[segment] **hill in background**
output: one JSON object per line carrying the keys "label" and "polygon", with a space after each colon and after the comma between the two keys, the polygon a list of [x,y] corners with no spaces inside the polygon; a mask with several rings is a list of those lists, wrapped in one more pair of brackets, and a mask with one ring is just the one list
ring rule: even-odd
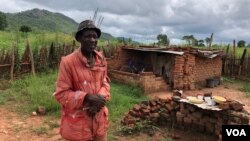
{"label": "hill in background", "polygon": [[[78,23],[72,19],[60,13],[55,13],[45,10],[41,10],[36,8],[36,9],[29,10],[17,13],[6,13],[7,20],[8,24],[8,30],[18,30],[21,25],[26,25],[30,26],[33,30],[40,30],[52,32],[60,32],[64,33],[73,34],[76,30],[78,26]],[[102,32],[102,34],[101,38],[107,40],[111,40],[115,38],[111,35],[112,34]]]}
{"label": "hill in background", "polygon": [[31,27],[33,31],[34,30],[42,30],[54,32],[73,33],[73,31],[75,31],[78,25],[79,24],[72,19],[64,15],[59,13],[55,13],[45,10],[35,9],[31,9],[33,10],[29,10],[17,13],[6,13],[8,25],[8,29],[11,30],[18,30],[21,25],[27,25]]}

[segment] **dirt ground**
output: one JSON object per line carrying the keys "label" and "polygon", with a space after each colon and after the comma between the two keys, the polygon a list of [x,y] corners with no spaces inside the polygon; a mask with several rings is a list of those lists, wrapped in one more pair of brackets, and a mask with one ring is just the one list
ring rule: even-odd
{"label": "dirt ground", "polygon": [[[51,128],[51,123],[55,123],[59,124],[59,119],[50,120],[45,116],[35,116],[29,115],[21,116],[13,111],[9,110],[11,108],[5,108],[12,105],[6,104],[4,105],[0,105],[0,141],[63,141],[63,140],[58,133],[59,129],[58,127]],[[184,91],[184,95],[195,95],[201,93],[208,92],[212,92],[213,95],[218,95],[232,98],[240,101],[245,104],[245,109],[250,113],[250,98],[246,98],[245,93],[239,90],[240,86],[229,84],[231,85],[223,85],[213,88],[206,88],[201,90],[189,91]],[[161,132],[160,132],[151,137],[145,134],[141,133],[136,135],[128,136],[113,136],[111,140],[124,141],[139,141],[137,140],[146,141],[165,141]],[[185,132],[176,130],[172,132],[176,132],[180,137],[179,141],[212,141],[217,139],[212,136],[197,133]],[[152,97],[157,96],[162,98],[171,96],[172,92],[160,92],[151,94]]]}

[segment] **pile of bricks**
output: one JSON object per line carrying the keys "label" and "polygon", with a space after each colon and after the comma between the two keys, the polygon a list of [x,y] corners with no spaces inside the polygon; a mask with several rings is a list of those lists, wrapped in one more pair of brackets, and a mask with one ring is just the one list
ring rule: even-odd
{"label": "pile of bricks", "polygon": [[221,128],[223,124],[232,125],[238,124],[240,125],[245,124],[249,124],[249,114],[243,109],[237,109],[237,111],[233,110],[225,110],[217,111],[207,110],[199,108],[192,104],[175,101],[170,98],[167,99],[155,98],[148,101],[143,101],[139,104],[134,105],[132,109],[126,114],[122,121],[123,125],[130,126],[134,126],[138,122],[145,120],[153,121],[151,123],[159,124],[168,123],[165,125],[168,125],[185,130],[193,129],[200,132],[213,134],[217,135],[221,135]]}
{"label": "pile of bricks", "polygon": [[239,111],[243,110],[243,106],[245,105],[237,101],[231,99],[227,99],[227,101],[219,104],[218,107],[221,109],[226,110],[230,110]]}

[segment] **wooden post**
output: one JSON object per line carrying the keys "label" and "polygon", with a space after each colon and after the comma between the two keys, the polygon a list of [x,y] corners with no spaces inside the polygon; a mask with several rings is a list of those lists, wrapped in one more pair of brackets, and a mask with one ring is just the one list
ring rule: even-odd
{"label": "wooden post", "polygon": [[233,40],[233,57],[232,68],[231,72],[232,70],[232,77],[234,74],[235,60],[236,55],[235,46],[236,42],[237,41]]}
{"label": "wooden post", "polygon": [[239,71],[238,72],[238,76],[240,76],[242,68],[245,58],[247,50],[246,48],[245,48],[240,61]]}
{"label": "wooden post", "polygon": [[35,74],[35,70],[34,59],[32,50],[29,44],[29,42],[27,39],[27,46],[29,50],[31,63],[31,72],[33,76],[37,75]]}
{"label": "wooden post", "polygon": [[227,73],[226,70],[227,70],[226,65],[227,60],[228,56],[227,58],[228,54],[230,45],[229,43],[226,49],[226,52],[225,57],[223,61],[223,66],[222,71],[225,75]]}
{"label": "wooden post", "polygon": [[213,32],[210,37],[209,48],[210,49],[211,49],[211,45],[213,40]]}
{"label": "wooden post", "polygon": [[10,75],[10,79],[13,80],[14,80],[14,73],[15,59],[15,52],[16,46],[17,45],[13,44],[12,51],[12,55],[11,59],[12,57],[11,62]]}
{"label": "wooden post", "polygon": [[0,63],[3,63],[4,61],[5,51],[4,47],[1,51],[0,58]]}

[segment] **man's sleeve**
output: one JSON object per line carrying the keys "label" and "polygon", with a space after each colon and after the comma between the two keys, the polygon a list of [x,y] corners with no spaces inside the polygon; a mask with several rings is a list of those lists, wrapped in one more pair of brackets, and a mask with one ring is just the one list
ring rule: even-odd
{"label": "man's sleeve", "polygon": [[[99,94],[103,95],[106,99],[108,102],[110,99],[110,83],[109,85],[110,81],[110,80],[108,76],[107,75],[107,63],[106,63],[106,67],[104,77],[102,82],[102,86],[98,92],[98,94]],[[106,60],[104,61],[106,62]]]}
{"label": "man's sleeve", "polygon": [[60,64],[58,78],[57,77],[56,87],[56,91],[54,94],[55,97],[58,102],[65,108],[69,110],[76,109],[78,109],[82,107],[83,100],[87,93],[82,91],[73,91],[73,82],[72,71],[70,71],[69,65],[64,58],[63,58]]}

